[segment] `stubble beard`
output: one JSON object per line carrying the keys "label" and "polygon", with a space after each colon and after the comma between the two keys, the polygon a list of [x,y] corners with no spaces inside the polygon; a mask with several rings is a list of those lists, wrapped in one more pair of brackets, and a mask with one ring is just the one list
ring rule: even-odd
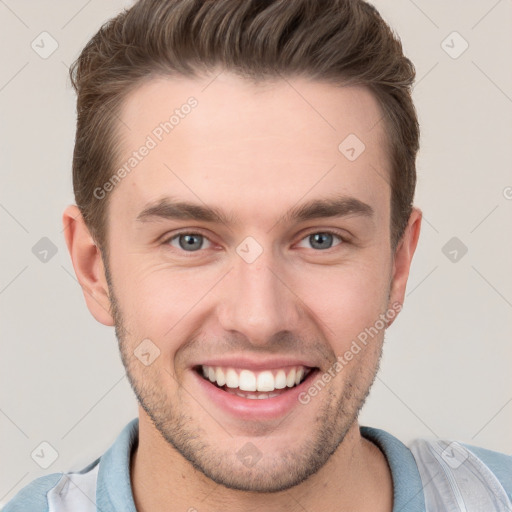
{"label": "stubble beard", "polygon": [[[121,357],[129,381],[139,403],[165,441],[196,469],[218,484],[230,489],[259,493],[275,493],[287,490],[303,482],[321,469],[344,440],[347,433],[357,420],[379,370],[382,351],[382,339],[377,351],[368,358],[373,366],[351,373],[360,377],[345,382],[342,389],[326,386],[315,399],[322,399],[323,403],[311,428],[311,435],[299,446],[294,442],[274,453],[262,453],[261,459],[252,467],[245,467],[240,461],[235,448],[224,448],[218,442],[210,443],[208,433],[201,425],[205,422],[186,414],[191,408],[185,401],[193,400],[185,390],[176,394],[174,401],[156,383],[160,381],[158,368],[152,365],[144,368],[133,352],[137,342],[131,339],[112,286],[111,277],[105,264],[113,319]],[[212,424],[216,429],[222,418],[212,418]],[[226,445],[235,439],[226,432]]]}

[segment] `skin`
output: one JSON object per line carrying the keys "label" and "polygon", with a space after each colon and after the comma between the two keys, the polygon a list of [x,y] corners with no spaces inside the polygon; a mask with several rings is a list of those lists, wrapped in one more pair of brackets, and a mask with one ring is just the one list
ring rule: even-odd
{"label": "skin", "polygon": [[[121,113],[120,137],[125,158],[143,143],[149,133],[192,95],[199,105],[108,194],[108,282],[105,264],[76,206],[67,207],[63,218],[68,248],[89,309],[98,322],[116,327],[122,359],[139,402],[139,443],[131,459],[131,479],[137,511],[167,511],[169,502],[178,510],[257,510],[392,511],[393,491],[390,469],[381,450],[360,435],[357,417],[377,373],[385,329],[381,330],[307,405],[297,404],[286,417],[275,420],[242,421],[221,411],[199,388],[190,366],[215,356],[299,356],[326,372],[360,334],[396,303],[403,303],[407,277],[420,232],[421,212],[415,208],[396,251],[390,246],[390,189],[385,178],[390,175],[382,113],[372,93],[361,87],[339,87],[301,78],[253,84],[224,71],[216,78],[177,79],[153,78],[129,94]],[[138,221],[137,216],[148,205],[167,197],[215,207],[237,218],[235,224],[155,218]],[[355,214],[298,221],[285,220],[286,211],[309,200],[328,198],[336,194],[355,198],[372,207],[373,216]],[[349,133],[357,134],[367,148],[353,163],[337,149]],[[196,251],[185,251],[174,236],[178,230],[205,235],[203,247]],[[142,339],[150,339],[161,354],[147,367],[133,355]],[[238,255],[236,247],[250,235],[264,250],[252,264]],[[244,466],[235,453],[250,441],[263,455],[253,467]],[[329,249],[315,249],[309,234],[336,231]]]}

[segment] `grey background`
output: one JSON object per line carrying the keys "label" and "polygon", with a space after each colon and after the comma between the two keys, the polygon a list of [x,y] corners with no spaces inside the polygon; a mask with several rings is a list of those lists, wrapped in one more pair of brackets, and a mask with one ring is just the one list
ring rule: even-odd
{"label": "grey background", "polygon": [[[418,77],[414,95],[422,128],[422,146],[418,161],[419,183],[415,202],[424,211],[424,225],[411,273],[404,310],[387,334],[382,367],[359,422],[388,430],[406,443],[418,436],[454,439],[512,454],[512,388],[511,384],[512,270],[511,220],[512,216],[512,31],[512,0],[444,1],[381,0],[373,2],[402,39],[406,53],[416,65]],[[61,224],[62,209],[72,201],[71,164],[75,125],[75,101],[66,70],[101,24],[131,3],[123,1],[76,0],[54,1],[0,0],[1,67],[0,72],[0,212],[2,245],[0,273],[1,350],[0,442],[0,506],[35,477],[55,472],[81,469],[108,449],[124,425],[137,414],[136,403],[121,363],[113,330],[96,323],[87,310],[64,243]],[[40,443],[47,442],[58,452],[58,458],[45,470],[30,455],[41,452]],[[40,43],[43,30],[59,43],[57,50],[44,59],[30,45]],[[51,240],[58,252],[42,263],[32,251],[43,236]],[[469,251],[451,262],[442,247],[455,236]],[[464,44],[455,31],[470,45],[456,58]],[[46,458],[52,451],[43,445]]]}

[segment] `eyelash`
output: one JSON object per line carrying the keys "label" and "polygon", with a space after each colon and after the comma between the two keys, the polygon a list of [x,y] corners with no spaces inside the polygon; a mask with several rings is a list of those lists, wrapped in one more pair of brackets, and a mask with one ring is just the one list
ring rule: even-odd
{"label": "eyelash", "polygon": [[[182,253],[192,256],[205,250],[206,249],[200,249],[196,251],[187,251],[170,246],[170,242],[175,239],[176,239],[181,235],[197,235],[201,236],[208,241],[213,244],[213,242],[206,235],[199,231],[184,230],[173,234],[173,235],[163,240],[162,245],[172,247],[172,249],[178,250]],[[327,229],[325,230],[318,230],[312,231],[304,235],[299,241],[299,243],[301,242],[310,236],[316,234],[326,234],[334,236],[332,237],[336,237],[341,241],[337,244],[327,249],[322,250],[318,250],[312,249],[313,251],[321,253],[325,252],[326,253],[335,248],[341,245],[348,243],[347,238],[336,231]]]}

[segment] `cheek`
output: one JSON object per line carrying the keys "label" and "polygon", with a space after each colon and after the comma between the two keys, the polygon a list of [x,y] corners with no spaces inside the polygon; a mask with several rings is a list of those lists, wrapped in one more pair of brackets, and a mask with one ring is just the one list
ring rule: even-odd
{"label": "cheek", "polygon": [[386,311],[389,289],[387,273],[383,271],[383,267],[378,267],[363,265],[333,269],[326,272],[309,274],[308,283],[304,283],[304,292],[305,301],[311,310],[317,317],[327,339],[331,339],[332,348],[337,352],[343,351],[361,332],[375,324],[380,314]]}
{"label": "cheek", "polygon": [[162,351],[171,345],[168,341],[179,338],[178,334],[187,322],[188,316],[193,316],[195,307],[199,311],[201,299],[215,282],[215,277],[209,273],[196,270],[187,272],[169,268],[169,265],[144,266],[142,262],[132,264],[130,273],[123,276],[118,276],[118,281],[123,283],[116,287],[121,310],[132,339],[139,339],[149,338],[159,345]]}

